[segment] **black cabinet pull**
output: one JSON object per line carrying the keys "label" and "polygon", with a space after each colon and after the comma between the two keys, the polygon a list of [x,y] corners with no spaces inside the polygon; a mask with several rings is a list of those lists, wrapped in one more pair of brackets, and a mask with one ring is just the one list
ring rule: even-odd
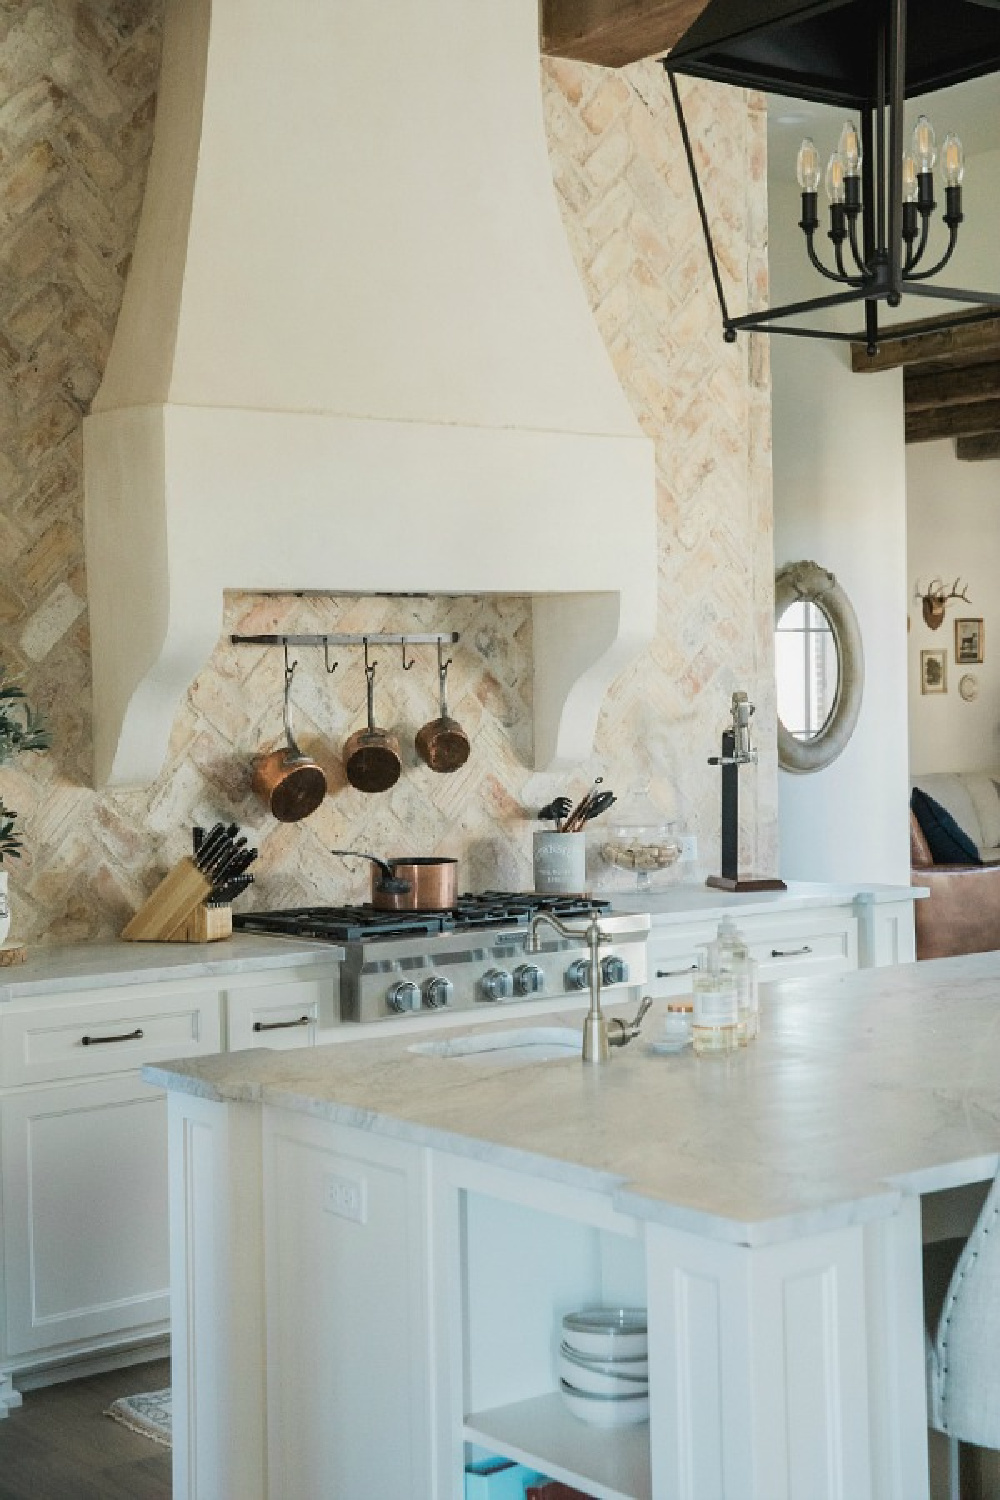
{"label": "black cabinet pull", "polygon": [[656,978],[679,977],[697,971],[697,964],[692,964],[685,968],[674,970],[656,970]]}
{"label": "black cabinet pull", "polygon": [[143,1039],[144,1033],[141,1028],[136,1028],[133,1032],[108,1036],[94,1036],[84,1035],[81,1039],[81,1044],[85,1046],[109,1044]]}
{"label": "black cabinet pull", "polygon": [[253,1023],[253,1032],[258,1033],[271,1030],[292,1028],[310,1025],[312,1018],[308,1015],[303,1015],[299,1018],[294,1020],[267,1023],[259,1021]]}
{"label": "black cabinet pull", "polygon": [[805,945],[797,950],[779,950],[772,947],[771,954],[771,958],[787,958],[807,955],[813,951],[810,945]]}

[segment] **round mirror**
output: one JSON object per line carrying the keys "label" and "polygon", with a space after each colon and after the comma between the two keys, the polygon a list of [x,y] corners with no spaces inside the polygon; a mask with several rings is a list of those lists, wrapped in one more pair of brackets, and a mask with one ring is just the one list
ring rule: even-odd
{"label": "round mirror", "polygon": [[863,657],[859,627],[852,606],[832,573],[804,560],[784,567],[777,575],[775,590],[775,648],[778,724],[778,751],[780,767],[791,772],[811,772],[829,765],[843,749],[856,725],[863,689]]}

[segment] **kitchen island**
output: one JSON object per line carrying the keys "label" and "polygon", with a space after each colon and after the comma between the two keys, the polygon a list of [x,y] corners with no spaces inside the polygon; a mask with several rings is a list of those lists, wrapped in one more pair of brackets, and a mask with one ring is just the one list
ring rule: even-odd
{"label": "kitchen island", "polygon": [[[411,1038],[394,1036],[285,1055],[259,1051],[149,1068],[148,1080],[169,1089],[176,1496],[282,1500],[306,1494],[459,1498],[467,1443],[523,1460],[596,1496],[748,1500],[918,1500],[927,1495],[920,1203],[992,1179],[1000,1160],[1000,955],[990,954],[781,984],[764,997],[762,1038],[732,1058],[656,1055],[642,1039],[596,1071],[571,1058],[530,1063],[522,1050],[450,1057],[416,1054]],[[559,1315],[595,1301],[647,1304],[650,1334],[651,1424],[607,1434],[581,1425],[561,1407],[553,1361]],[[663,1012],[657,1005],[645,1028],[654,1037]]]}

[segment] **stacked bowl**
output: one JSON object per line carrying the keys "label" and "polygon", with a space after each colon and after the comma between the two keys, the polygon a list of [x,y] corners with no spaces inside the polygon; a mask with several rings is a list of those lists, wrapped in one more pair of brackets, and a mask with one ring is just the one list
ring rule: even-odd
{"label": "stacked bowl", "polygon": [[607,1428],[638,1424],[649,1419],[647,1314],[643,1308],[590,1307],[566,1314],[562,1320],[562,1337],[558,1357],[561,1395],[572,1413],[584,1422]]}

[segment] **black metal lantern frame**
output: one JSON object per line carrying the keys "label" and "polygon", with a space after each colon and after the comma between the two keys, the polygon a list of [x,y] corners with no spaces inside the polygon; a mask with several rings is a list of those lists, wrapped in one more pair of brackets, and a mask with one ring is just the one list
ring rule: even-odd
{"label": "black metal lantern frame", "polygon": [[[921,328],[941,329],[994,317],[1000,307],[1000,292],[982,292],[931,283],[951,259],[963,218],[960,180],[947,184],[944,222],[950,236],[944,254],[928,269],[922,263],[935,203],[931,171],[918,171],[911,201],[903,203],[904,119],[905,99],[1000,70],[1000,0],[812,0],[712,0],[664,61],[669,80],[721,312],[726,342],[733,342],[741,331],[758,331],[865,343],[871,355],[880,341],[903,337],[908,330],[879,329],[879,303],[896,308],[905,295],[969,304],[973,308],[926,319]],[[817,193],[803,186],[801,227],[811,265],[825,278],[839,284],[839,291],[736,317],[730,316],[676,77],[687,75],[858,110],[861,117],[861,173],[846,180],[842,199],[831,203],[830,231],[835,266],[825,266],[814,242],[819,223]],[[863,303],[865,323],[860,333],[790,324],[788,319]]]}

